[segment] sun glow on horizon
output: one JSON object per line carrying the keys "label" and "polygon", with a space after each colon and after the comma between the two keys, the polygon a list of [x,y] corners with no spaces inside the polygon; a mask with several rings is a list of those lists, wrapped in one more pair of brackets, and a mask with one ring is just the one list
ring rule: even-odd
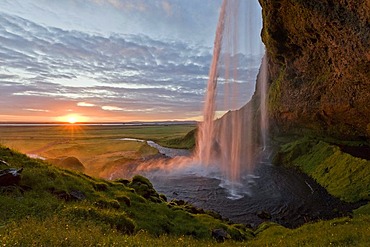
{"label": "sun glow on horizon", "polygon": [[68,122],[71,124],[73,124],[77,122],[76,118],[72,116],[68,118]]}
{"label": "sun glow on horizon", "polygon": [[60,122],[64,122],[66,123],[73,124],[83,122],[87,122],[88,120],[88,118],[77,114],[68,114],[68,115],[57,117],[56,120]]}

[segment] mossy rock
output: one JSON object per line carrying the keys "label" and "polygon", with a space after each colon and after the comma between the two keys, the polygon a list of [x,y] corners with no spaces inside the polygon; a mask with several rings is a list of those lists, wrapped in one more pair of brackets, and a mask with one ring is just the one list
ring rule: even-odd
{"label": "mossy rock", "polygon": [[118,180],[114,180],[114,182],[120,183],[126,186],[131,182],[130,180],[126,179],[116,179]]}
{"label": "mossy rock", "polygon": [[370,203],[369,203],[365,205],[355,210],[354,209],[354,214],[355,216],[366,215],[370,216]]}
{"label": "mossy rock", "polygon": [[95,202],[94,201],[94,205],[98,207],[99,208],[109,209],[110,208],[115,209],[119,209],[121,206],[119,202],[120,201],[114,200],[110,200],[100,199]]}
{"label": "mossy rock", "polygon": [[151,182],[146,178],[140,175],[135,175],[132,180],[128,185],[131,188],[135,189],[135,192],[146,199],[156,203],[159,203],[163,202],[160,197],[156,190],[154,188]]}
{"label": "mossy rock", "polygon": [[122,203],[127,206],[129,207],[131,206],[131,202],[130,198],[124,195],[116,197],[116,200],[122,204]]}
{"label": "mossy rock", "polygon": [[255,232],[254,230],[254,235],[257,235],[261,233],[270,228],[275,227],[282,227],[282,226],[276,223],[272,222],[270,222],[266,221],[266,222],[261,223],[256,230]]}
{"label": "mossy rock", "polygon": [[106,183],[102,182],[97,182],[93,184],[94,189],[97,191],[107,191],[108,189],[108,185]]}
{"label": "mossy rock", "polygon": [[159,194],[160,199],[164,202],[167,202],[167,197],[163,194]]}
{"label": "mossy rock", "polygon": [[148,179],[143,176],[139,175],[135,175],[132,179],[131,183],[130,184],[130,185],[141,184],[146,184],[149,188],[153,188],[153,187],[152,183]]}

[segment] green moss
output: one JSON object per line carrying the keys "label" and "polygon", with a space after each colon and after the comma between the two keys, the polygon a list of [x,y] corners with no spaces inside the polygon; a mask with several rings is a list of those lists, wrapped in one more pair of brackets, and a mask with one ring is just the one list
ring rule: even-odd
{"label": "green moss", "polygon": [[264,223],[260,224],[254,233],[256,235],[257,235],[264,232],[268,229],[270,228],[274,228],[274,233],[277,229],[277,232],[284,231],[288,230],[288,229],[284,227],[273,222],[262,222]]}
{"label": "green moss", "polygon": [[154,188],[151,182],[146,178],[140,175],[135,175],[132,180],[128,185],[129,187],[134,189],[136,193],[145,198],[151,201],[156,203],[160,203],[164,202],[164,201],[157,192]]}
{"label": "green moss", "polygon": [[[335,243],[339,245],[363,245],[369,241],[369,206],[364,206],[356,211],[353,219],[344,218],[333,221],[321,222],[304,226],[295,230],[290,230],[275,224],[262,224],[255,233],[241,224],[234,224],[218,219],[218,215],[208,214],[201,210],[179,201],[171,207],[166,203],[154,203],[131,190],[122,183],[106,181],[92,178],[83,174],[58,169],[39,161],[32,160],[25,156],[7,149],[0,148],[0,159],[4,160],[13,166],[24,167],[24,173],[21,181],[22,187],[1,188],[0,197],[0,242],[8,246],[18,245],[23,246],[122,246],[218,246],[211,236],[212,229],[224,229],[233,239],[243,242],[227,241],[221,246],[286,246],[315,245]],[[69,202],[59,199],[50,192],[49,188],[67,193],[73,189],[83,192],[87,197],[83,200]],[[149,180],[141,176],[135,176],[129,184],[144,185],[148,188],[152,187]],[[315,147],[320,143],[314,141],[309,145],[297,141],[297,145],[304,149],[323,148]],[[93,185],[104,183],[104,190],[97,191]],[[294,149],[292,145],[287,145],[285,151],[290,151]],[[189,212],[194,210],[195,214]],[[294,160],[298,159],[295,155]]]}
{"label": "green moss", "polygon": [[119,195],[121,196],[117,196],[116,198],[119,203],[120,201],[120,203],[125,205],[129,207],[131,206],[131,201],[129,197],[125,195]]}
{"label": "green moss", "polygon": [[125,213],[113,211],[99,209],[92,207],[75,206],[73,207],[68,207],[61,213],[65,213],[66,217],[70,217],[74,220],[84,220],[98,222],[103,222],[104,224],[108,224],[119,231],[123,233],[131,234],[135,232],[135,225],[132,219],[129,218]]}
{"label": "green moss", "polygon": [[306,224],[299,228],[293,230],[284,228],[280,226],[275,226],[269,227],[265,230],[259,233],[255,239],[249,242],[248,246],[366,246],[370,238],[370,232],[369,217],[361,217],[353,219],[345,218],[341,218],[328,221],[321,221],[319,222]]}
{"label": "green moss", "polygon": [[366,215],[370,216],[370,203],[367,204],[353,211],[355,216],[361,216]]}
{"label": "green moss", "polygon": [[108,189],[108,185],[106,183],[102,182],[97,182],[93,184],[94,189],[97,191],[107,191]]}
{"label": "green moss", "polygon": [[269,92],[268,93],[269,97],[268,98],[268,102],[269,112],[275,112],[279,109],[280,105],[282,85],[286,71],[285,67],[281,69],[279,75],[275,81],[273,81],[269,88]]}
{"label": "green moss", "polygon": [[342,152],[339,147],[329,144],[325,142],[306,139],[299,139],[299,140],[283,145],[280,151],[275,158],[275,162],[287,165],[294,165],[313,178],[320,184],[327,189],[329,193],[348,202],[356,202],[362,200],[370,200],[370,161],[354,157],[349,154]]}
{"label": "green moss", "polygon": [[98,200],[93,204],[96,206],[100,208],[101,208],[110,209],[108,208],[115,209],[119,209],[121,207],[120,203],[116,200],[108,200],[104,199],[100,199]]}
{"label": "green moss", "polygon": [[159,144],[166,147],[174,148],[189,149],[193,149],[195,145],[195,141],[197,132],[197,129],[193,129],[184,136],[182,137],[174,137],[176,138],[171,137],[163,138],[157,141],[158,143]]}

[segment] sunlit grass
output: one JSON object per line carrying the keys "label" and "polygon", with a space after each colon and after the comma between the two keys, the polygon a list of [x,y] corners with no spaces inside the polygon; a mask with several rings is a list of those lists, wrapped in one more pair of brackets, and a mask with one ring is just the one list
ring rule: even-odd
{"label": "sunlit grass", "polygon": [[328,221],[322,221],[315,223],[308,223],[297,229],[288,229],[278,225],[274,225],[258,234],[254,240],[248,243],[248,246],[292,246],[348,246],[367,246],[370,241],[370,215],[363,215],[352,219],[348,218],[341,218]]}
{"label": "sunlit grass", "polygon": [[[142,181],[133,187],[129,187],[130,181],[122,181],[112,182],[90,177],[83,174],[56,168],[38,160],[30,159],[25,156],[0,147],[0,158],[15,167],[24,167],[20,187],[1,188],[0,197],[0,243],[4,246],[165,246],[294,246],[367,246],[370,240],[370,211],[368,205],[356,210],[353,218],[343,218],[307,224],[297,229],[288,229],[275,224],[262,226],[255,231],[235,225],[230,225],[214,218],[207,214],[191,214],[179,207],[169,207],[166,202],[162,201],[157,197],[155,202],[146,199],[138,193],[145,195],[146,190],[150,189],[150,182],[137,176],[136,181]],[[241,241],[229,240],[221,244],[215,242],[211,236],[211,229],[222,228],[226,230],[230,236]],[[77,190],[83,192],[86,198],[80,201],[69,201],[61,198]]]}
{"label": "sunlit grass", "polygon": [[[189,131],[195,129],[194,125],[143,126],[98,126],[68,125],[58,126],[28,126],[8,127],[0,126],[0,143],[21,152],[26,153],[36,154],[47,159],[54,159],[64,157],[76,157],[85,167],[84,172],[90,175],[101,177],[108,177],[110,172],[117,168],[126,164],[138,162],[145,158],[149,158],[159,153],[156,149],[151,147],[145,142],[119,140],[123,138],[131,138],[143,140],[153,140],[163,145],[174,147],[191,148],[194,144],[194,135],[186,136]],[[73,168],[73,166],[63,166],[66,168]],[[182,142],[184,136],[187,138]]]}

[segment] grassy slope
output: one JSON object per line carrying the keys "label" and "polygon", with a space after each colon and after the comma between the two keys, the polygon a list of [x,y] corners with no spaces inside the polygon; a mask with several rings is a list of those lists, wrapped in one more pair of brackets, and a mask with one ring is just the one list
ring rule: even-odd
{"label": "grassy slope", "polygon": [[[5,148],[0,148],[0,158],[15,167],[24,167],[20,187],[6,187],[0,188],[0,243],[13,245],[17,243],[26,245],[32,243],[37,246],[42,245],[62,245],[68,246],[72,243],[92,245],[99,243],[110,245],[114,242],[141,241],[137,234],[154,242],[161,241],[152,236],[170,235],[174,242],[182,236],[211,240],[211,230],[217,228],[224,228],[234,239],[245,239],[250,237],[251,233],[246,229],[242,229],[237,225],[231,225],[212,217],[208,214],[192,214],[186,211],[184,206],[170,206],[154,190],[148,180],[139,176],[130,181],[111,182],[93,178],[82,174],[60,169],[49,165],[39,160],[35,160]],[[86,198],[80,201],[66,200],[76,191],[83,192]],[[7,168],[2,165],[1,169]]]}
{"label": "grassy slope", "polygon": [[[142,184],[151,183],[143,180],[141,186],[126,184],[130,181],[112,182],[91,178],[85,175],[58,169],[37,160],[33,160],[5,148],[0,148],[0,159],[4,160],[16,167],[25,167],[21,185],[23,189],[15,188],[2,189],[0,196],[0,243],[6,246],[38,246],[42,245],[55,246],[94,246],[98,245],[115,246],[213,246],[218,244],[210,238],[210,230],[216,228],[225,228],[234,238],[239,239],[246,238],[243,242],[228,241],[219,245],[228,246],[294,246],[366,246],[370,241],[370,204],[364,206],[354,212],[353,218],[343,218],[307,224],[297,229],[287,229],[279,225],[266,223],[262,225],[254,232],[237,225],[231,226],[206,214],[200,214],[194,215],[184,211],[184,207],[175,206],[171,208],[164,202],[156,203],[152,202],[162,197],[155,197],[148,200],[137,194],[148,190],[147,186],[142,187]],[[334,152],[323,152],[323,156],[317,155],[329,146],[319,142],[298,141],[294,144],[285,145],[280,153],[280,159],[288,163],[306,165],[307,173],[314,164],[306,161],[314,157],[320,157],[324,160],[338,151],[334,147]],[[63,192],[69,193],[73,190],[79,190],[85,193],[86,199],[82,201],[67,202],[54,195]],[[357,180],[356,184],[347,190],[355,190],[352,200],[357,200],[359,194],[356,190],[367,191],[367,184]],[[337,174],[338,179],[347,174],[343,172],[338,174],[333,171],[328,174]],[[348,198],[348,192],[343,193],[343,198]],[[305,162],[302,154],[308,155]]]}

